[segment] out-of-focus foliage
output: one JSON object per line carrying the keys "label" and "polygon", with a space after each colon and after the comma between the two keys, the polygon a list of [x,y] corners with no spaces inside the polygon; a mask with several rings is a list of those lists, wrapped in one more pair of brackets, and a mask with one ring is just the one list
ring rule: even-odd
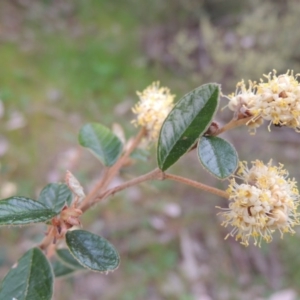
{"label": "out-of-focus foliage", "polygon": [[[262,74],[276,69],[280,72],[299,67],[300,50],[299,46],[300,36],[296,29],[299,24],[299,17],[300,7],[298,1],[261,1],[257,0],[240,2],[236,1],[214,1],[190,1],[185,5],[178,0],[186,14],[185,24],[177,23],[178,27],[174,30],[164,26],[161,33],[155,35],[156,27],[149,28],[149,35],[146,41],[148,56],[155,61],[160,61],[173,70],[192,78],[194,82],[203,83],[209,81],[221,82],[225,86],[227,91],[232,91],[238,78],[258,80]],[[176,20],[167,18],[169,25],[176,23]],[[157,37],[151,48],[152,36]]]}

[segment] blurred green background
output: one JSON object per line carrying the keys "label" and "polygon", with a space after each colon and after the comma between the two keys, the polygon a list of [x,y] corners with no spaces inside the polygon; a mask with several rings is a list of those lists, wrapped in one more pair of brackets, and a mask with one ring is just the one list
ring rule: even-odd
{"label": "blurred green background", "polygon": [[[77,137],[79,128],[87,122],[100,122],[109,127],[116,121],[123,126],[128,139],[138,131],[130,123],[133,117],[131,108],[138,100],[136,93],[157,80],[177,95],[176,100],[189,91],[200,85],[211,81],[221,83],[223,94],[232,93],[240,78],[257,80],[274,68],[280,73],[292,69],[297,73],[300,66],[299,1],[209,0],[140,1],[136,0],[111,1],[97,0],[12,0],[0,2],[0,129],[0,197],[5,198],[15,194],[35,198],[47,183],[62,181],[67,168],[80,178],[87,192],[101,175],[102,167],[90,153],[78,146]],[[292,237],[287,236],[282,240],[276,235],[273,242],[259,249],[251,246],[244,248],[232,239],[224,240],[228,229],[220,228],[216,205],[226,206],[227,202],[194,189],[169,182],[153,182],[132,188],[113,197],[86,213],[83,218],[83,227],[105,237],[114,244],[121,254],[121,266],[113,274],[79,273],[73,277],[56,280],[54,300],[143,299],[217,300],[248,299],[292,300],[300,299],[300,259],[299,252],[300,230]],[[262,159],[266,162],[271,158],[285,164],[291,176],[300,181],[299,160],[299,134],[285,128],[273,128],[271,133],[263,126],[254,137],[249,135],[245,127],[223,135],[235,145],[242,160]],[[1,279],[18,257],[42,239],[45,228],[41,226],[30,226],[21,229],[2,228],[0,232],[0,273]],[[197,161],[195,153],[190,153],[171,168],[172,172],[226,189],[226,182],[219,182],[207,174]],[[151,149],[152,158],[125,169],[114,185],[155,168],[155,149]],[[217,115],[217,120],[223,124],[231,118],[230,113],[225,109]],[[222,98],[220,107],[226,106],[227,101]]]}

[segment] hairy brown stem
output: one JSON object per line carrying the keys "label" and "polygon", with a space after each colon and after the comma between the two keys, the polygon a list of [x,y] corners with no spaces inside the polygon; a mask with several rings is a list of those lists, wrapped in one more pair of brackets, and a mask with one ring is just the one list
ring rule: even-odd
{"label": "hairy brown stem", "polygon": [[91,202],[87,203],[83,206],[81,208],[83,212],[90,208],[92,206],[104,199],[118,192],[140,183],[150,180],[161,180],[168,179],[182,183],[205,191],[219,196],[228,199],[228,194],[224,191],[204,184],[187,178],[171,174],[165,173],[157,168],[152,171],[146,174],[126,182],[114,188],[108,190],[103,193],[96,198]]}
{"label": "hairy brown stem", "polygon": [[237,120],[232,120],[226,124],[215,133],[214,136],[216,136],[226,131],[230,130],[234,128],[245,124],[250,121],[253,116],[251,116],[249,117]]}
{"label": "hairy brown stem", "polygon": [[90,208],[90,207],[111,195],[113,195],[118,192],[128,188],[132,186],[136,185],[149,180],[163,180],[164,178],[164,173],[159,169],[157,168],[152,171],[143,175],[126,182],[114,188],[108,190],[103,193],[96,198],[91,202],[87,203],[81,208],[83,212]]}
{"label": "hairy brown stem", "polygon": [[[224,132],[243,125],[250,121],[253,116],[249,117],[237,120],[233,119],[226,124],[221,128],[214,133],[208,133],[208,136],[216,136]],[[198,141],[190,148],[189,152],[190,152],[197,148],[198,142]]]}
{"label": "hairy brown stem", "polygon": [[105,179],[108,173],[109,169],[107,167],[104,171],[104,173],[101,180],[97,183],[94,187],[85,198],[83,202],[82,201],[81,206],[85,204],[85,203],[89,203],[96,195],[98,192],[103,186],[105,182]]}
{"label": "hairy brown stem", "polygon": [[93,201],[97,196],[97,195],[101,189],[105,190],[111,181],[116,175],[122,167],[127,161],[129,157],[132,152],[138,145],[142,139],[145,135],[146,131],[143,127],[139,132],[135,138],[123,154],[117,161],[114,165],[105,172],[104,176],[86,197],[82,203],[80,204],[79,208],[83,210],[83,208],[89,206],[89,203],[93,203]]}
{"label": "hairy brown stem", "polygon": [[45,236],[41,242],[38,247],[42,250],[44,250],[42,251],[46,250],[53,241],[53,236],[52,238],[49,234]]}
{"label": "hairy brown stem", "polygon": [[169,179],[175,181],[186,184],[187,185],[203,190],[221,197],[228,199],[228,195],[225,191],[212,187],[196,181],[183,177],[171,174],[165,173],[164,176],[165,179]]}
{"label": "hairy brown stem", "polygon": [[[89,193],[85,198],[78,208],[84,212],[97,203],[111,195],[135,185],[150,180],[160,180],[169,179],[175,181],[197,188],[224,198],[228,199],[228,194],[224,191],[181,176],[165,173],[157,168],[150,172],[122,184],[114,188],[106,190],[110,182],[127,162],[129,157],[132,152],[139,144],[146,133],[146,129],[142,128],[132,142],[128,146],[128,147],[123,154],[112,167],[106,168],[101,179]],[[249,117],[238,120],[232,120],[217,131],[214,135],[218,135],[226,131],[245,124],[253,117]],[[39,245],[42,250],[50,249],[53,242],[53,238],[48,231],[48,234]],[[102,194],[98,195],[101,190],[104,191]],[[53,251],[51,251],[50,256]]]}
{"label": "hairy brown stem", "polygon": [[[132,152],[137,146],[146,133],[145,128],[142,128],[136,137],[128,148],[125,152],[120,158],[111,168],[107,169],[103,177],[87,196],[81,204],[79,208],[81,209],[92,206],[94,204],[94,200],[98,198],[97,203],[103,197],[97,197],[97,195],[101,189],[105,190],[111,181],[116,175],[127,160],[129,156]],[[252,116],[237,120],[232,120],[217,131],[214,135],[216,136],[224,132],[245,124],[250,120],[251,120]],[[177,179],[169,178],[173,180],[177,180],[179,177]],[[213,189],[211,186],[210,193]],[[183,176],[179,178],[184,179]],[[189,181],[188,179],[185,180]],[[184,183],[188,184],[187,182]]]}
{"label": "hairy brown stem", "polygon": [[145,128],[142,128],[139,132],[135,138],[126,150],[125,152],[120,158],[110,169],[108,173],[107,179],[106,179],[102,189],[105,189],[107,186],[119,171],[122,168],[123,164],[127,162],[127,160],[132,152],[138,145],[141,141],[143,137],[144,137],[146,132]]}

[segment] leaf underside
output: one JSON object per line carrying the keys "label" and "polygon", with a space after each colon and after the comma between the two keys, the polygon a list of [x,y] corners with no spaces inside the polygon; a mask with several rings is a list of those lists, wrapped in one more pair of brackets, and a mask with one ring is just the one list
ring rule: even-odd
{"label": "leaf underside", "polygon": [[227,141],[221,138],[212,136],[210,137],[201,137],[198,144],[197,152],[201,163],[204,167],[207,170],[213,175],[220,179],[224,179],[228,177],[233,174],[236,170],[238,165],[238,156],[236,151],[234,147]]}
{"label": "leaf underside", "polygon": [[79,142],[82,146],[87,148],[92,151],[93,154],[106,166],[110,166],[114,164],[122,152],[123,145],[119,138],[110,130],[106,127],[98,123],[90,123],[85,125],[80,129],[79,136]]}
{"label": "leaf underside", "polygon": [[56,260],[52,262],[52,267],[55,277],[62,277],[67,276],[71,274],[72,274],[78,270],[79,269],[74,269],[67,266],[65,264],[58,260]]}
{"label": "leaf underside", "polygon": [[57,249],[56,252],[57,255],[59,259],[60,259],[62,263],[71,268],[76,269],[83,269],[84,267],[80,264],[79,263],[73,256],[68,249]]}

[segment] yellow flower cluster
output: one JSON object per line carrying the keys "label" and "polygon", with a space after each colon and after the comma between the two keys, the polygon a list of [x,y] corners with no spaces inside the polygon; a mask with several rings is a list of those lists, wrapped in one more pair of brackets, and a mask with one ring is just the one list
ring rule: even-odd
{"label": "yellow flower cluster", "polygon": [[137,92],[138,97],[139,95],[140,100],[131,110],[137,115],[136,119],[132,121],[133,124],[144,127],[147,131],[147,137],[149,142],[157,140],[161,126],[167,116],[173,107],[173,103],[175,95],[171,94],[169,89],[165,87],[160,87],[160,82],[154,82],[149,86],[142,92]]}
{"label": "yellow flower cluster", "polygon": [[240,162],[238,173],[238,177],[244,182],[239,185],[233,177],[227,190],[230,203],[228,208],[220,208],[223,210],[220,214],[225,219],[221,225],[226,227],[230,225],[234,227],[226,237],[233,236],[236,240],[240,240],[243,245],[248,246],[251,236],[254,240],[254,244],[260,246],[262,240],[268,242],[272,242],[272,234],[276,229],[280,232],[282,237],[285,232],[294,233],[293,226],[299,224],[299,213],[297,213],[297,208],[299,204],[299,193],[294,179],[287,179],[288,172],[283,169],[283,165],[276,166],[272,166],[272,160],[265,166],[262,161],[257,160],[252,163],[252,167],[249,169],[246,162]]}
{"label": "yellow flower cluster", "polygon": [[249,81],[249,85],[248,89],[243,81],[239,82],[235,93],[228,96],[229,101],[228,106],[235,114],[235,118],[247,117],[254,116],[247,124],[249,127],[254,129],[262,124],[264,119],[265,120],[269,121],[269,131],[271,124],[293,128],[298,132],[300,132],[300,85],[297,79],[297,75],[294,76],[293,71],[277,76],[275,69],[273,72],[263,76],[267,78],[267,82],[265,82],[261,79],[259,83]]}

